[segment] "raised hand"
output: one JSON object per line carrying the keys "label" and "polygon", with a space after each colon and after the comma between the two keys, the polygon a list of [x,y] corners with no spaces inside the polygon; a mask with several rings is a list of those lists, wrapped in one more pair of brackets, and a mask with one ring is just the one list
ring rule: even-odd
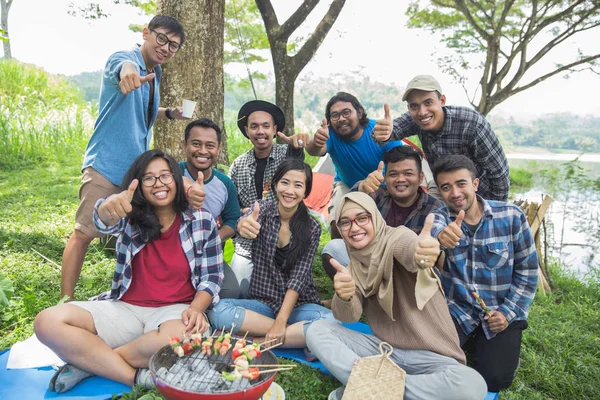
{"label": "raised hand", "polygon": [[345,301],[349,301],[354,295],[356,290],[355,283],[352,277],[346,267],[342,266],[338,261],[332,258],[330,261],[331,266],[333,266],[337,271],[333,279],[335,291],[339,298]]}
{"label": "raised hand", "polygon": [[455,221],[451,223],[443,230],[439,233],[438,238],[439,243],[444,247],[452,249],[457,246],[463,233],[462,234],[461,225],[463,220],[465,216],[465,211],[461,210],[458,214]]}
{"label": "raised hand", "polygon": [[426,219],[425,223],[421,232],[417,239],[418,241],[414,259],[416,264],[421,268],[429,268],[433,267],[440,253],[440,244],[437,239],[433,238],[431,235],[431,230],[434,220],[434,214],[429,214]]}
{"label": "raised hand", "polygon": [[186,192],[187,199],[192,208],[196,209],[200,209],[202,207],[206,194],[204,190],[203,178],[203,174],[199,172],[198,175],[197,180],[187,187]]}
{"label": "raised hand", "polygon": [[250,239],[254,239],[259,235],[261,225],[257,222],[260,208],[258,202],[255,202],[252,213],[248,216],[241,219],[238,223],[238,233],[243,237]]}
{"label": "raised hand", "polygon": [[[179,107],[172,108],[170,114],[173,119],[182,120],[186,120],[191,118],[185,117],[183,115],[183,110],[181,106],[177,106]],[[195,115],[196,109],[195,111],[194,109],[194,117]]]}
{"label": "raised hand", "polygon": [[329,131],[327,123],[327,120],[323,117],[321,126],[313,136],[314,145],[319,148],[321,148],[325,146],[327,141],[329,138]]}
{"label": "raised hand", "polygon": [[282,139],[286,143],[293,146],[295,148],[302,148],[307,145],[310,139],[310,135],[307,133],[299,133],[292,136],[287,136],[281,132],[277,132],[278,137]]}
{"label": "raised hand", "polygon": [[381,185],[384,180],[383,171],[384,166],[384,162],[380,161],[377,169],[369,174],[359,185],[358,189],[363,192],[368,193],[372,193],[376,191]]}
{"label": "raised hand", "polygon": [[388,104],[384,104],[384,119],[376,119],[376,124],[373,130],[372,134],[376,141],[383,142],[388,141],[392,133],[393,127],[393,121],[390,112]]}
{"label": "raised hand", "polygon": [[134,179],[130,184],[127,190],[123,191],[120,193],[109,196],[99,207],[98,212],[101,220],[107,225],[114,225],[119,219],[128,216],[126,215],[132,211],[131,203],[139,183],[138,179]]}
{"label": "raised hand", "polygon": [[151,73],[145,76],[140,76],[136,68],[133,64],[128,63],[124,63],[121,69],[119,86],[123,94],[126,95],[136,89],[137,89],[151,80],[155,79],[155,74]]}

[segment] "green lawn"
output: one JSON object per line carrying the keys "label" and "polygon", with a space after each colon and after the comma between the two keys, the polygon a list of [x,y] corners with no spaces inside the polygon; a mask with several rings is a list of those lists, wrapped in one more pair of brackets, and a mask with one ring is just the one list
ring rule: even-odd
{"label": "green lawn", "polygon": [[[60,265],[62,251],[73,225],[80,176],[79,167],[80,157],[76,156],[59,163],[50,163],[17,170],[0,170],[0,272],[12,280],[15,292],[8,307],[0,311],[0,349],[8,348],[16,341],[25,339],[33,333],[32,323],[37,312],[59,302],[60,272],[53,264],[43,259],[36,251]],[[567,276],[554,267],[554,278],[557,288],[553,294],[546,297],[537,296],[530,315],[530,328],[525,331],[521,362],[513,388],[501,395],[501,399],[599,399],[597,379],[600,375],[600,290],[597,284],[585,284]],[[324,399],[337,385],[335,380],[307,367],[301,366],[294,371],[278,374],[277,382],[285,389],[288,399]],[[83,300],[108,288],[114,262],[110,251],[96,242],[90,247],[76,292],[76,299]],[[331,296],[331,285],[317,258],[315,265],[315,280],[324,297]],[[127,398],[138,398],[141,391],[133,391]],[[326,242],[328,235],[323,235],[322,242]]]}

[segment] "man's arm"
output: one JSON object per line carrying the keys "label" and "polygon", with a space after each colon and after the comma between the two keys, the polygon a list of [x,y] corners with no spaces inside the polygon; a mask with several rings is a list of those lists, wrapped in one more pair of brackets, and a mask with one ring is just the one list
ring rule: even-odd
{"label": "man's arm", "polygon": [[234,236],[236,232],[237,221],[241,216],[241,210],[240,210],[236,187],[230,179],[223,179],[223,183],[225,184],[227,191],[227,200],[225,206],[222,211],[220,217],[221,217],[222,225],[218,232],[223,242]]}
{"label": "man's arm", "polygon": [[507,201],[509,193],[510,183],[509,168],[507,160],[502,147],[497,137],[493,131],[488,121],[481,115],[481,122],[476,126],[475,139],[472,143],[473,155],[471,158],[476,164],[479,170],[486,171],[486,176],[489,181],[489,191],[488,200]]}
{"label": "man's arm", "polygon": [[413,135],[417,134],[416,127],[411,116],[408,111],[401,116],[393,120],[393,128],[391,138],[393,140],[400,140]]}
{"label": "man's arm", "polygon": [[505,316],[509,324],[515,317],[527,318],[529,307],[534,298],[538,280],[538,257],[533,237],[525,216],[516,206],[514,206],[518,215],[513,216],[512,227],[512,239],[514,254],[514,263],[512,277],[512,282],[509,291],[504,300],[497,310]]}

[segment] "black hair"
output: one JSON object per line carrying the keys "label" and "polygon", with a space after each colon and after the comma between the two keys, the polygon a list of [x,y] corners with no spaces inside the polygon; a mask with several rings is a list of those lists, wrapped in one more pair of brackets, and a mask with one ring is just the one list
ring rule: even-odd
{"label": "black hair", "polygon": [[148,201],[143,194],[141,189],[143,177],[147,167],[152,161],[158,158],[162,158],[166,161],[173,176],[176,187],[176,193],[173,205],[174,211],[179,215],[188,208],[188,202],[183,187],[183,180],[181,170],[174,158],[160,150],[156,150],[147,151],[138,156],[125,175],[121,185],[121,190],[127,190],[134,179],[137,179],[139,183],[134,193],[133,199],[131,203],[132,209],[128,216],[131,224],[138,227],[141,232],[141,237],[144,242],[150,242],[159,238],[162,227],[152,205]]}
{"label": "black hair", "polygon": [[[304,201],[301,201],[296,211],[290,221],[290,228],[292,240],[290,249],[286,259],[292,261],[300,259],[302,254],[309,247],[311,239],[310,233],[311,233],[312,218],[309,213]],[[313,174],[310,166],[298,158],[286,158],[279,166],[274,173],[271,186],[274,192],[277,184],[287,172],[292,170],[304,172],[305,176],[305,189],[304,198],[308,197],[312,189]],[[286,262],[286,270],[292,269],[293,262]]]}
{"label": "black hair", "polygon": [[215,122],[208,118],[201,118],[191,122],[186,126],[184,136],[185,142],[187,142],[189,138],[191,130],[195,127],[211,128],[215,130],[217,138],[218,144],[221,145],[222,135],[221,130]]}
{"label": "black hair", "polygon": [[331,123],[330,119],[331,115],[330,109],[335,103],[340,102],[349,102],[356,109],[357,113],[362,112],[362,115],[359,120],[359,124],[364,127],[369,123],[369,119],[366,112],[364,108],[359,101],[354,95],[344,92],[339,92],[331,98],[328,102],[326,106],[325,114],[327,122]]}
{"label": "black hair", "polygon": [[153,30],[157,28],[165,28],[167,31],[167,33],[171,33],[177,35],[181,39],[180,45],[183,45],[185,41],[185,34],[184,29],[181,23],[175,18],[170,16],[162,15],[156,15],[151,20],[148,25],[148,30]]}
{"label": "black hair", "polygon": [[383,155],[383,160],[386,166],[390,163],[394,163],[410,159],[414,160],[417,166],[417,170],[419,174],[422,172],[422,158],[420,152],[416,150],[409,145],[404,145],[400,146],[397,146],[387,151]]}
{"label": "black hair", "polygon": [[463,169],[465,169],[469,171],[473,180],[478,176],[477,169],[473,161],[469,158],[463,155],[449,155],[441,158],[436,161],[433,166],[432,169],[434,180],[437,184],[437,178],[438,174],[442,173],[451,172]]}

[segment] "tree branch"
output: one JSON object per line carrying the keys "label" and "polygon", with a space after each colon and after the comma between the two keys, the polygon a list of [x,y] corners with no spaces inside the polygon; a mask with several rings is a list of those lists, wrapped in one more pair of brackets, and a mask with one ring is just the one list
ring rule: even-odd
{"label": "tree branch", "polygon": [[255,0],[264,22],[264,23],[271,45],[276,41],[271,41],[271,37],[276,40],[279,37],[280,27],[277,17],[270,0]]}
{"label": "tree branch", "polygon": [[597,55],[590,56],[561,67],[542,76],[523,86],[521,86],[512,90],[509,95],[510,96],[530,88],[551,77],[559,73],[564,71],[569,70],[578,65],[589,63],[595,60],[600,59],[600,54],[595,54]]}
{"label": "tree branch", "polygon": [[295,62],[296,71],[300,71],[314,55],[336,20],[340,13],[344,5],[346,0],[333,0],[327,12],[317,26],[312,34],[293,58]]}
{"label": "tree branch", "polygon": [[301,25],[316,6],[319,2],[319,0],[305,0],[299,7],[288,19],[281,27],[281,38],[287,40],[296,29]]}

